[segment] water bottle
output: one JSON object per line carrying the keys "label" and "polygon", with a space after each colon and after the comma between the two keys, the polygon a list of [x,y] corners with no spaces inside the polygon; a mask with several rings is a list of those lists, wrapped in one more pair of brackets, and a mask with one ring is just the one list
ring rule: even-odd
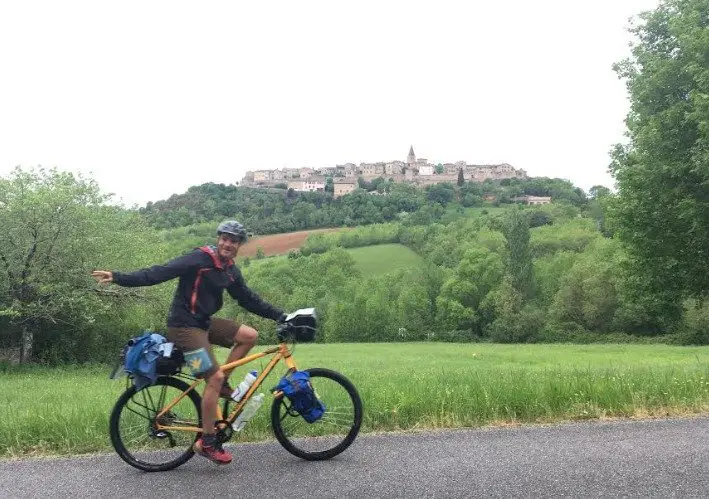
{"label": "water bottle", "polygon": [[263,393],[259,393],[251,398],[247,403],[240,415],[237,418],[234,423],[233,427],[235,431],[241,431],[245,426],[249,422],[260,407],[263,402],[265,397]]}
{"label": "water bottle", "polygon": [[248,373],[247,374],[244,379],[234,390],[231,395],[232,399],[237,402],[241,400],[248,390],[253,384],[257,378],[257,371],[253,370]]}

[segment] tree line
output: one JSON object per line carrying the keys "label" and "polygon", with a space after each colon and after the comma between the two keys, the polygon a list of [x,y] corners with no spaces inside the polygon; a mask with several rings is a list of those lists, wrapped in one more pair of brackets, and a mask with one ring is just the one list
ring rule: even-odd
{"label": "tree line", "polygon": [[394,221],[402,214],[416,212],[428,205],[445,207],[454,202],[466,207],[483,206],[485,196],[495,199],[493,205],[511,204],[514,197],[523,195],[550,196],[557,202],[568,202],[575,206],[585,206],[589,201],[584,191],[566,180],[545,178],[490,180],[481,183],[466,182],[459,186],[449,183],[435,184],[422,189],[409,184],[391,182],[380,178],[367,182],[360,180],[360,189],[337,199],[327,192],[298,192],[286,189],[263,189],[211,183],[191,187],[184,194],[176,194],[165,200],[149,204],[139,210],[155,228],[172,228],[213,221],[227,217],[236,218],[259,234],[269,234],[328,227],[353,226]]}

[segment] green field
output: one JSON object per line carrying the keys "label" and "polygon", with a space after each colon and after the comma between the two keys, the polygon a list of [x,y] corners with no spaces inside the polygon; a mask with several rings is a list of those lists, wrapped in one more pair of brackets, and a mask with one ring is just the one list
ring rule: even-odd
{"label": "green field", "polygon": [[392,272],[413,268],[422,264],[423,260],[420,256],[407,247],[399,244],[382,244],[379,245],[348,249],[347,251],[354,257],[358,268],[364,276],[369,277],[383,275]]}
{"label": "green field", "polygon": [[483,207],[468,207],[463,209],[466,216],[471,217],[480,217],[490,215],[496,215],[504,213],[509,207],[503,207],[485,206]]}
{"label": "green field", "polygon": [[[477,426],[500,424],[549,422],[616,417],[649,417],[709,412],[709,350],[704,347],[678,347],[659,345],[519,345],[427,343],[391,344],[323,344],[299,345],[294,353],[300,368],[326,367],[341,371],[356,384],[364,402],[365,412],[363,431],[393,431],[405,429]],[[3,389],[0,396],[0,456],[8,457],[38,454],[63,454],[111,450],[107,432],[109,412],[126,383],[107,379],[109,366],[62,368],[13,368],[1,373]],[[269,411],[265,406],[236,441],[272,439],[267,418]],[[283,370],[279,369],[265,383],[265,389],[274,386]],[[235,373],[235,380],[243,376],[243,369]],[[222,361],[227,352],[219,348]]]}

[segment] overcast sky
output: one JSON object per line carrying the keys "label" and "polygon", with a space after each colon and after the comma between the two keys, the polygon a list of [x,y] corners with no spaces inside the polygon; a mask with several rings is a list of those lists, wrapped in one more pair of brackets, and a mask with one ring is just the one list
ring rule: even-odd
{"label": "overcast sky", "polygon": [[657,5],[657,0],[428,1],[218,2],[148,1],[25,1],[3,1],[0,7],[0,176],[19,166],[40,165],[91,173],[105,192],[112,192],[127,205],[158,200],[204,182],[235,183],[246,170],[399,160],[405,160],[410,145],[430,162],[509,163],[533,176],[565,177],[586,190],[596,184],[613,185],[607,170],[611,145],[622,140],[628,104],[625,84],[612,72],[611,65],[629,54],[628,18]]}

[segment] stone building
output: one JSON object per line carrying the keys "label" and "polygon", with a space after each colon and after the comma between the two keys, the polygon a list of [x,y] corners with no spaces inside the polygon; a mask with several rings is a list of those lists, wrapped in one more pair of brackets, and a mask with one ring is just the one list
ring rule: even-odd
{"label": "stone building", "polygon": [[288,188],[295,191],[304,192],[324,191],[325,189],[326,180],[325,177],[319,176],[310,176],[310,177],[292,180],[288,182]]}
{"label": "stone building", "polygon": [[545,196],[534,196],[527,195],[523,196],[520,196],[512,198],[512,201],[516,202],[520,202],[529,205],[543,205],[551,203],[551,197]]}
{"label": "stone building", "polygon": [[410,149],[410,150],[407,157],[407,161],[406,162],[409,167],[413,166],[416,162],[416,157],[413,148],[411,144]]}
{"label": "stone building", "polygon": [[334,180],[333,184],[334,190],[333,197],[337,198],[350,193],[358,187],[358,183],[356,179],[343,178],[339,178]]}

